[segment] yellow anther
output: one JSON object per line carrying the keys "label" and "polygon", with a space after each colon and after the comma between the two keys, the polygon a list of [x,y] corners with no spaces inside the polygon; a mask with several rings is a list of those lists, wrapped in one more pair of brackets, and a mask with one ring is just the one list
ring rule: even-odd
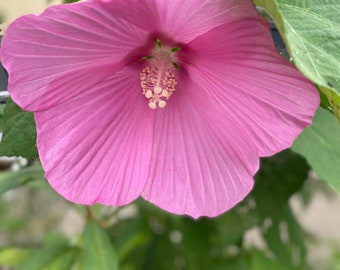
{"label": "yellow anther", "polygon": [[167,102],[163,100],[159,100],[158,104],[159,108],[164,108],[166,106]]}
{"label": "yellow anther", "polygon": [[169,91],[165,90],[162,91],[162,96],[166,98],[168,98],[170,96]]}
{"label": "yellow anther", "polygon": [[149,104],[148,104],[151,109],[156,109],[157,107],[156,103],[154,102],[149,102]]}
{"label": "yellow anther", "polygon": [[149,99],[153,96],[153,95],[152,91],[148,90],[145,92],[145,97]]}
{"label": "yellow anther", "polygon": [[161,93],[163,89],[159,86],[158,85],[154,87],[154,92],[157,94]]}

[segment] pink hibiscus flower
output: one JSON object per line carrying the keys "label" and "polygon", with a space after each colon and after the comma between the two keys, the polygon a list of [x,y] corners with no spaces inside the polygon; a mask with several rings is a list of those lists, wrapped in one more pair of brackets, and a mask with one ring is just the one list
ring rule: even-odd
{"label": "pink hibiscus flower", "polygon": [[319,97],[312,84],[276,52],[271,39],[269,27],[256,10],[251,0],[93,0],[73,4],[52,6],[39,16],[28,15],[20,18],[8,27],[1,51],[2,61],[9,73],[9,91],[14,101],[26,110],[34,112],[37,128],[37,144],[42,165],[53,188],[68,200],[83,204],[125,205],[140,196],[160,207],[175,214],[187,214],[196,218],[200,216],[215,216],[231,208],[248,194],[253,185],[253,177],[259,166],[259,157],[269,156],[290,146],[302,129],[309,125],[319,103]]}

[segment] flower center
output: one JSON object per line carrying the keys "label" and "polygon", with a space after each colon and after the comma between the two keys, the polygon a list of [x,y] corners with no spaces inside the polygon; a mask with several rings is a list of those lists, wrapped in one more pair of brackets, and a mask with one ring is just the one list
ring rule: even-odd
{"label": "flower center", "polygon": [[149,100],[148,104],[151,109],[162,108],[166,106],[168,100],[175,90],[177,82],[175,73],[178,66],[175,61],[175,57],[174,53],[179,49],[177,48],[163,47],[159,39],[158,39],[156,43],[156,47],[153,51],[151,56],[147,56],[143,58],[148,62],[140,74],[141,86],[144,96]]}

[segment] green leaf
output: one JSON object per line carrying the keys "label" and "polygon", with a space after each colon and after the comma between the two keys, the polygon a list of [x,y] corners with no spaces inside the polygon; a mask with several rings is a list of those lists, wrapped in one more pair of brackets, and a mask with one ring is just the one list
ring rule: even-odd
{"label": "green leaf", "polygon": [[17,248],[7,248],[0,251],[0,266],[14,267],[18,266],[29,259],[34,253],[33,251],[27,249]]}
{"label": "green leaf", "polygon": [[304,130],[296,140],[291,149],[305,157],[318,176],[325,180],[340,193],[340,128],[339,124],[329,112],[324,109],[319,108],[313,120],[312,125]]}
{"label": "green leaf", "polygon": [[309,167],[305,159],[289,150],[286,150],[272,157],[262,159],[260,170],[255,178],[255,186],[250,196],[255,202],[256,208],[253,210],[257,213],[259,225],[267,245],[280,263],[291,269],[300,269],[305,262],[306,249],[304,241],[304,235],[301,227],[298,223],[291,210],[289,204],[289,198],[301,189],[308,175]]}
{"label": "green leaf", "polygon": [[340,262],[340,252],[336,249],[338,249],[337,247],[333,247],[332,253],[329,260],[328,259],[327,267],[326,265],[325,270],[334,270],[339,268]]}
{"label": "green leaf", "polygon": [[70,245],[68,241],[61,236],[57,235],[48,235],[45,239],[45,245],[44,249],[38,251],[32,256],[24,263],[20,266],[19,270],[49,270],[70,269],[74,262],[76,257],[80,250]]}
{"label": "green leaf", "polygon": [[146,234],[141,231],[142,232],[136,233],[138,232],[131,232],[131,233],[130,237],[127,237],[123,240],[126,240],[124,244],[118,251],[118,255],[119,261],[123,261],[123,260],[128,258],[128,254],[129,256],[133,250],[142,245],[146,243],[149,239],[149,235]]}
{"label": "green leaf", "polygon": [[36,146],[36,131],[34,118],[32,113],[24,111],[17,105],[12,101],[8,100],[4,111],[3,120],[3,125],[2,129],[3,133],[2,139],[0,145],[0,156],[20,156],[28,158],[37,158],[38,154]]}
{"label": "green leaf", "polygon": [[332,103],[339,109],[340,103],[332,97],[332,93],[339,97],[340,95],[340,80],[339,76],[340,64],[340,18],[339,14],[340,6],[340,1],[336,0],[255,0],[256,3],[266,9],[266,10],[273,19],[278,29],[286,44],[286,46],[297,67],[301,70],[304,75],[316,84],[320,86],[320,88],[327,96],[332,98]]}
{"label": "green leaf", "polygon": [[54,270],[67,269],[71,269],[71,267],[74,263],[79,250],[73,247],[67,246],[54,246],[37,252],[24,263],[20,266],[19,270]]}
{"label": "green leaf", "polygon": [[51,261],[45,269],[48,270],[56,270],[67,269],[71,269],[72,265],[74,264],[76,259],[79,252],[80,251],[76,248],[66,247],[56,256],[55,256],[54,260]]}
{"label": "green leaf", "polygon": [[326,96],[329,103],[329,107],[325,108],[327,109],[330,107],[333,113],[337,118],[340,122],[340,96],[335,93],[331,91],[327,91],[327,89],[322,88],[324,87],[319,87],[319,88],[325,95]]}
{"label": "green leaf", "polygon": [[101,270],[113,270],[118,269],[116,254],[115,253],[108,234],[100,225],[93,221],[88,221],[85,229],[83,235],[83,250],[81,266],[81,270],[94,270],[92,269]]}
{"label": "green leaf", "polygon": [[[278,206],[276,209],[276,213],[269,211],[264,219],[262,230],[263,228],[263,236],[269,248],[274,253],[279,263],[290,269],[301,269],[305,263],[306,249],[304,241],[304,235],[302,229],[289,206]],[[273,206],[277,206],[275,202]]]}
{"label": "green leaf", "polygon": [[252,270],[290,270],[281,264],[281,263],[274,259],[271,259],[266,256],[261,252],[257,250],[253,250],[252,255]]}
{"label": "green leaf", "polygon": [[44,173],[40,165],[32,165],[32,166],[25,168],[22,169],[16,172],[11,171],[1,172],[0,175],[0,194],[4,193],[7,191],[17,187],[25,184],[31,181],[40,179],[44,179]]}
{"label": "green leaf", "polygon": [[217,225],[219,236],[219,240],[224,246],[234,245],[242,241],[245,231],[256,225],[254,215],[248,215],[250,214],[241,211],[248,208],[246,203],[240,203],[239,205],[227,212],[215,219]]}
{"label": "green leaf", "polygon": [[0,104],[0,131],[2,131],[3,120],[4,116],[3,118],[4,114],[4,110],[6,106],[5,104]]}
{"label": "green leaf", "polygon": [[[253,270],[250,266],[249,259],[246,253],[245,255],[241,255],[229,258],[225,258],[218,260],[213,261],[213,264],[207,268],[200,268],[201,270],[205,269],[220,270]],[[275,270],[277,269],[273,269],[271,270]]]}
{"label": "green leaf", "polygon": [[308,176],[309,167],[304,158],[290,150],[285,150],[271,157],[261,159],[260,169],[255,178],[255,186],[251,194],[261,207],[275,210],[274,202],[280,205],[286,205],[289,199],[293,194],[301,189]]}

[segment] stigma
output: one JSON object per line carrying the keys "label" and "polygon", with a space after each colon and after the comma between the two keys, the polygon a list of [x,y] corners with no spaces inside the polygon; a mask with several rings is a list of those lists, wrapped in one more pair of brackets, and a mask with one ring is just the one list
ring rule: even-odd
{"label": "stigma", "polygon": [[163,47],[159,39],[157,39],[156,46],[151,55],[143,58],[146,60],[146,64],[142,70],[140,75],[141,87],[143,94],[148,100],[148,106],[152,109],[163,108],[166,106],[169,99],[175,90],[176,84],[177,86],[176,74],[178,67],[177,63],[176,65],[175,52],[179,49],[175,48],[171,48]]}

